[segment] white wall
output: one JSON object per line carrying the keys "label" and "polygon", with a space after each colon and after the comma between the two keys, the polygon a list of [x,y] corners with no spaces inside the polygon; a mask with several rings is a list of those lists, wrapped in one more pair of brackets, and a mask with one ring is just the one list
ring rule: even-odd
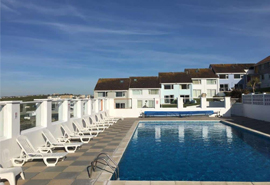
{"label": "white wall", "polygon": [[[242,116],[254,119],[261,120],[265,121],[270,122],[270,106],[262,105],[245,104],[239,103],[235,103],[232,107],[232,113],[233,115]],[[256,124],[255,122],[254,124]]]}
{"label": "white wall", "polygon": [[[207,103],[206,98],[200,98],[202,99],[201,102],[205,102],[205,105],[203,105],[200,107],[189,107],[183,108],[183,106],[178,106],[178,108],[158,108],[160,107],[152,108],[137,108],[137,106],[132,105],[132,109],[114,109],[111,107],[110,106],[109,112],[110,116],[119,117],[125,117],[134,118],[138,117],[145,111],[201,111],[212,110],[215,112],[220,112],[221,115],[225,117],[230,117],[231,115],[231,106],[230,97],[226,97],[225,100],[224,104],[223,102],[224,107],[207,107],[208,104]],[[136,104],[136,102],[137,101],[134,97],[131,102]],[[113,99],[109,99],[110,103],[111,102],[115,101]],[[155,103],[156,101],[160,102],[160,100],[159,99],[155,99]],[[179,101],[179,103],[183,103],[183,101]]]}
{"label": "white wall", "polygon": [[[201,80],[201,84],[193,84],[193,90],[201,90],[201,93],[206,93],[207,95],[207,91],[208,89],[212,89],[216,90],[216,93],[220,92],[219,91],[219,82],[218,78],[215,78],[216,82],[216,84],[207,84],[207,79],[196,78],[192,78],[192,80]],[[196,98],[198,97],[194,97],[192,98]],[[209,97],[208,94],[207,97]],[[210,79],[212,78],[207,78]]]}

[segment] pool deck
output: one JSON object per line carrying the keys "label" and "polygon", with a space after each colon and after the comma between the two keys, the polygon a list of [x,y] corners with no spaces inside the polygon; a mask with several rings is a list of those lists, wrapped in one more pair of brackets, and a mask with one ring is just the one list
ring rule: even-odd
{"label": "pool deck", "polygon": [[[95,138],[87,144],[85,144],[75,154],[68,154],[65,160],[58,163],[56,167],[46,167],[42,161],[35,161],[26,163],[23,167],[24,173],[25,171],[26,180],[18,179],[17,185],[71,185],[87,185],[91,184],[100,185],[151,185],[163,185],[161,184],[170,185],[227,185],[270,185],[270,182],[205,182],[187,181],[189,182],[181,181],[110,181],[111,174],[104,171],[98,171],[93,174],[90,181],[86,168],[90,165],[90,163],[99,153],[104,152],[109,154],[117,162],[119,162],[137,125],[138,121],[143,120],[198,120],[222,120],[253,129],[270,135],[270,122],[261,121],[242,117],[218,118],[211,118],[204,116],[196,116],[194,117],[176,118],[172,117],[164,118],[127,118],[119,121],[108,129],[101,133]],[[5,185],[10,184],[5,181]]]}

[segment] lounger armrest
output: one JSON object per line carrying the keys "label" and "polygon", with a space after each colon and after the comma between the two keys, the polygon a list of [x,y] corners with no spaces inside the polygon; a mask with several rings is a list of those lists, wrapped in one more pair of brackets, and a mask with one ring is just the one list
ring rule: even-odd
{"label": "lounger armrest", "polygon": [[59,141],[57,142],[62,143],[70,143],[70,140],[67,138],[61,137],[56,139]]}
{"label": "lounger armrest", "polygon": [[40,153],[52,153],[52,151],[50,147],[39,147],[38,150]]}

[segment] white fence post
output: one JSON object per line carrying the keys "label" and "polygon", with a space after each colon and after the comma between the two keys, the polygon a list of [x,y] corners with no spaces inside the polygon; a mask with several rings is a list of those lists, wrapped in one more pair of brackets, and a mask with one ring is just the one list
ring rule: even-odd
{"label": "white fence post", "polygon": [[70,117],[70,107],[69,100],[64,100],[61,104],[59,108],[59,120],[66,121],[68,121]]}
{"label": "white fence post", "polygon": [[254,93],[251,93],[251,104],[253,104],[253,97]]}
{"label": "white fence post", "polygon": [[22,101],[10,101],[3,107],[4,117],[4,137],[10,138],[14,137],[16,138],[19,134],[20,136],[20,102]]}
{"label": "white fence post", "polygon": [[133,98],[131,100],[132,103],[131,108],[133,109],[137,109],[138,105],[137,104],[137,99]]}
{"label": "white fence post", "polygon": [[83,107],[82,100],[77,100],[74,106],[74,117],[81,118],[83,114]]}
{"label": "white fence post", "polygon": [[226,110],[231,108],[231,97],[225,97],[225,106]]}
{"label": "white fence post", "polygon": [[98,113],[99,111],[99,99],[94,99],[94,113]]}
{"label": "white fence post", "polygon": [[86,105],[85,103],[85,107],[86,111],[85,109],[86,115],[91,115],[92,111],[91,112],[92,108],[92,100],[90,99],[88,99]]}
{"label": "white fence post", "polygon": [[206,109],[207,107],[207,101],[206,97],[201,97],[201,107],[202,109]]}
{"label": "white fence post", "polygon": [[34,101],[42,101],[36,111],[36,126],[48,127],[51,123],[52,119],[52,100],[50,99],[34,99]]}
{"label": "white fence post", "polygon": [[155,103],[155,109],[160,109],[160,102],[161,104],[160,100],[161,102],[160,98],[156,98],[154,99]]}
{"label": "white fence post", "polygon": [[183,99],[184,101],[183,97],[179,97],[177,100],[177,104],[178,108],[177,106],[178,109],[183,109],[184,105],[183,107]]}
{"label": "white fence post", "polygon": [[265,94],[267,93],[263,93],[263,105],[265,105]]}

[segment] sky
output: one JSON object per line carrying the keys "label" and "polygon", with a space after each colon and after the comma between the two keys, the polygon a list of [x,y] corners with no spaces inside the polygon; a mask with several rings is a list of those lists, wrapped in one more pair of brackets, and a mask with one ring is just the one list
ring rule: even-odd
{"label": "sky", "polygon": [[257,1],[251,0],[228,0],[224,1],[210,0],[110,0],[38,0],[1,0],[1,96],[63,93],[86,94],[92,94],[96,83],[99,78],[123,78],[131,76],[157,76],[159,72],[183,72],[185,68],[208,68],[210,63],[256,63],[269,55],[270,42],[270,0],[264,0]]}

